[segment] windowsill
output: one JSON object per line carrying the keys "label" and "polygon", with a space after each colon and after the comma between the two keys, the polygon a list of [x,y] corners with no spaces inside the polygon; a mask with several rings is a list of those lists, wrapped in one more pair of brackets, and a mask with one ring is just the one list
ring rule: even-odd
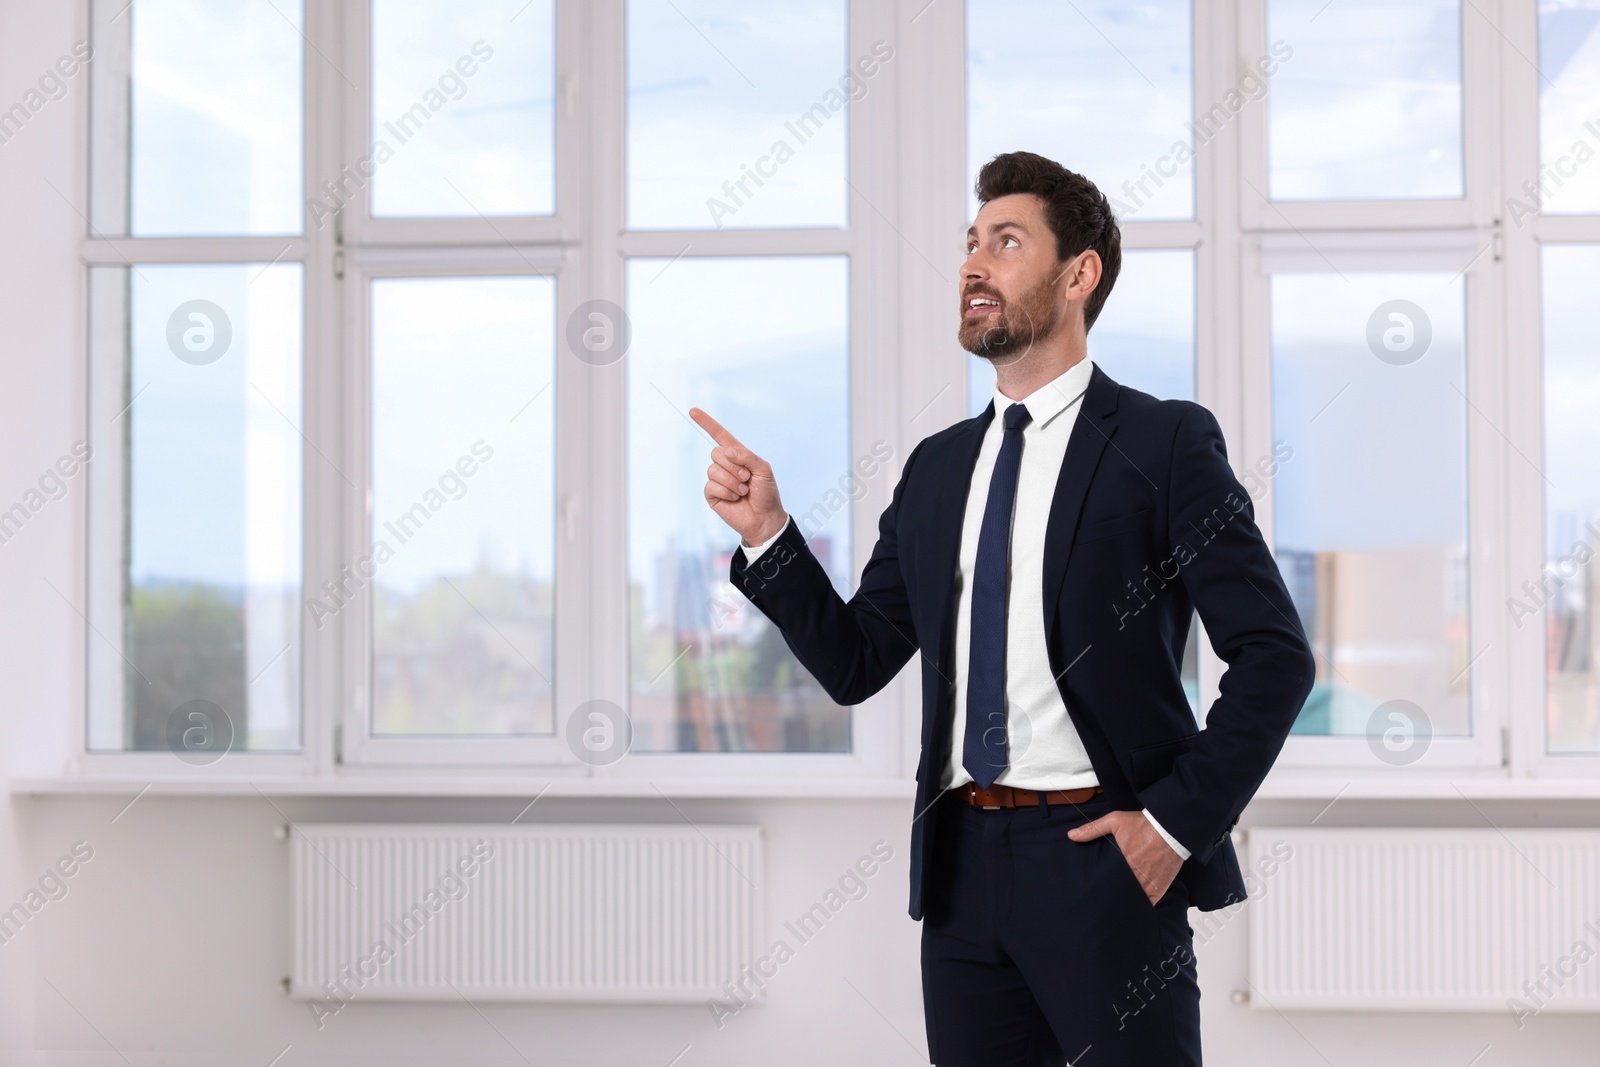
{"label": "windowsill", "polygon": [[1447,773],[1380,775],[1355,773],[1334,768],[1318,769],[1295,768],[1287,771],[1279,770],[1270,774],[1255,796],[1264,800],[1308,800],[1331,801],[1335,799],[1442,800],[1577,800],[1600,799],[1600,776],[1536,777],[1509,777],[1502,768],[1490,768],[1475,772],[1465,769]]}
{"label": "windowsill", "polygon": [[[142,794],[207,797],[249,795],[328,797],[488,797],[649,798],[856,799],[912,800],[915,788],[913,780],[879,778],[665,777],[647,779],[468,774],[385,770],[345,772],[332,776],[191,776],[155,779],[132,775],[35,776],[10,779],[11,795],[81,796]],[[1459,772],[1449,776],[1360,776],[1333,770],[1297,770],[1271,773],[1255,796],[1259,800],[1409,799],[1482,800],[1600,800],[1600,777],[1509,778],[1501,771]]]}
{"label": "windowsill", "polygon": [[390,773],[359,773],[330,776],[194,776],[160,779],[128,775],[14,777],[8,785],[12,795],[125,795],[147,790],[150,795],[200,797],[246,795],[336,797],[529,797],[630,798],[913,799],[916,784],[908,779],[827,778],[663,778],[643,779],[572,777],[542,778],[533,774],[495,777],[480,774]]}

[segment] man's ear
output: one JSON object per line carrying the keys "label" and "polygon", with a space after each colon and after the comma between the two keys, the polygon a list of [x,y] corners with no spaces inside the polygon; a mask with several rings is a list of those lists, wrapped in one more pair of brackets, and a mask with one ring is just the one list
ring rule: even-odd
{"label": "man's ear", "polygon": [[[1057,266],[1055,280],[1069,288],[1082,285],[1085,280],[1083,276],[1086,267],[1095,273],[1090,285],[1098,282],[1100,265],[1098,255],[1091,248],[1084,251]],[[1087,261],[1091,258],[1095,261],[1091,266]]]}
{"label": "man's ear", "polygon": [[1092,249],[1086,249],[1063,266],[1057,276],[1058,282],[1064,287],[1059,291],[1063,298],[1071,297],[1082,303],[1099,283],[1102,272],[1102,265],[1098,254]]}
{"label": "man's ear", "polygon": [[1098,253],[1091,248],[1080,253],[1069,277],[1074,283],[1082,289],[1082,294],[1085,298],[1096,288],[1103,273],[1103,265]]}

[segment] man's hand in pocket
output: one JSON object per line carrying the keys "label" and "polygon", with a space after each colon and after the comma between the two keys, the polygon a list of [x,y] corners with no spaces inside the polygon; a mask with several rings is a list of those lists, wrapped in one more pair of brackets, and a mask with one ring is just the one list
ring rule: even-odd
{"label": "man's hand in pocket", "polygon": [[1184,861],[1167,843],[1140,811],[1117,810],[1070,830],[1068,835],[1073,841],[1086,842],[1107,835],[1112,835],[1116,845],[1153,905],[1162,898],[1175,879]]}

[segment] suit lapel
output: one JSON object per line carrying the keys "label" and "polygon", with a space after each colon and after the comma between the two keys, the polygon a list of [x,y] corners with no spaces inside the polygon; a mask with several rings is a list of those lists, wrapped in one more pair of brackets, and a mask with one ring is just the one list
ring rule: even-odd
{"label": "suit lapel", "polygon": [[1085,497],[1101,458],[1117,428],[1111,417],[1117,409],[1118,385],[1095,364],[1082,406],[1069,438],[1048,517],[1044,548],[1042,593],[1045,633],[1052,636],[1058,602]]}

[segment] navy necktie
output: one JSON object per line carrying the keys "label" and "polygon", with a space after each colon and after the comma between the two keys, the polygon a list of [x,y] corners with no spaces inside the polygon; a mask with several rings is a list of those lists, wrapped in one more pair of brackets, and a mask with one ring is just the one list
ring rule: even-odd
{"label": "navy necktie", "polygon": [[1023,404],[1011,404],[1004,413],[1004,435],[991,479],[976,555],[970,618],[970,645],[963,755],[963,766],[980,787],[987,789],[1007,766],[1006,705],[1004,683],[1006,652],[1008,561],[1011,526],[1023,444],[1023,428],[1032,418]]}

